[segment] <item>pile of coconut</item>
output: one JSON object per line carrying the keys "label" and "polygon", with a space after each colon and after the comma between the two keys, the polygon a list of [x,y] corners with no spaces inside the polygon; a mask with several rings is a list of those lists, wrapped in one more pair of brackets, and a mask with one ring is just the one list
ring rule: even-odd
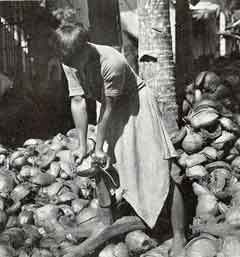
{"label": "pile of coconut", "polygon": [[31,139],[26,140],[22,146],[15,149],[9,149],[0,144],[0,257],[39,257],[86,256],[91,254],[102,257],[110,256],[121,257],[138,256],[157,246],[157,241],[149,237],[144,231],[147,227],[137,216],[121,216],[120,212],[122,201],[122,194],[114,183],[108,183],[108,191],[114,206],[115,211],[119,215],[114,217],[114,222],[112,226],[98,229],[98,225],[101,220],[98,211],[99,206],[98,183],[92,168],[94,159],[92,155],[95,145],[95,128],[90,125],[88,133],[88,155],[81,163],[74,153],[80,146],[76,129],[71,130],[65,135],[59,133],[49,140]]}
{"label": "pile of coconut", "polygon": [[240,229],[238,229],[240,222],[240,184],[239,180],[240,176],[240,117],[239,89],[231,87],[231,84],[224,80],[214,73],[205,71],[199,74],[194,82],[186,88],[186,96],[183,103],[183,128],[174,136],[173,141],[179,153],[178,163],[184,173],[184,177],[192,183],[192,189],[198,200],[196,208],[196,213],[191,228],[195,238],[186,245],[185,257],[212,257],[216,256],[221,257],[240,256]]}

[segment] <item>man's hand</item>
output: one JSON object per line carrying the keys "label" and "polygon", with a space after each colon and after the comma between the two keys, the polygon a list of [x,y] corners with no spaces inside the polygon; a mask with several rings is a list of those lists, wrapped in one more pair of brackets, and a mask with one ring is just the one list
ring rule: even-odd
{"label": "man's hand", "polygon": [[111,159],[108,154],[101,150],[96,150],[94,154],[93,155],[94,161],[98,162],[100,165],[106,169],[108,169],[110,167],[111,163]]}
{"label": "man's hand", "polygon": [[88,152],[87,151],[87,147],[81,147],[77,149],[78,150],[73,151],[73,156],[76,157],[77,157],[77,163],[80,164],[82,163],[83,159],[87,156]]}

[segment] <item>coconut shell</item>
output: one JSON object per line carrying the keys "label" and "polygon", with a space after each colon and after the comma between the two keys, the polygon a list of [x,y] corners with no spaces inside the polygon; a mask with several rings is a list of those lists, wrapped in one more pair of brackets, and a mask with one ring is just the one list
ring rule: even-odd
{"label": "coconut shell", "polygon": [[23,156],[23,150],[17,150],[19,151],[14,151],[10,156],[9,163],[10,161],[10,165],[12,165],[13,161],[17,158],[21,156]]}
{"label": "coconut shell", "polygon": [[211,174],[211,183],[209,185],[211,192],[213,192],[215,195],[220,192],[223,192],[223,190],[227,182],[227,180],[229,180],[231,176],[231,174],[228,170],[221,168],[217,168],[219,169],[215,169]]}
{"label": "coconut shell", "polygon": [[61,161],[59,162],[61,170],[65,172],[68,176],[72,177],[76,173],[77,169],[74,162],[70,162],[72,163],[68,162]]}
{"label": "coconut shell", "polygon": [[4,198],[0,197],[0,210],[4,210],[5,206],[5,202]]}
{"label": "coconut shell", "polygon": [[188,243],[185,248],[185,257],[208,257],[215,257],[217,253],[218,249],[218,245],[216,240],[208,237],[200,236],[202,237],[196,238],[195,238]]}
{"label": "coconut shell", "polygon": [[27,210],[23,211],[19,214],[18,219],[20,225],[31,224],[35,223],[34,222],[33,217],[33,212],[29,211],[25,211]]}
{"label": "coconut shell", "polygon": [[21,156],[20,156],[16,158],[12,161],[11,166],[15,168],[20,168],[26,164],[27,162],[27,157],[23,155]]}
{"label": "coconut shell", "polygon": [[77,214],[82,210],[89,204],[89,200],[85,199],[81,199],[77,198],[79,199],[74,199],[71,204],[72,208],[74,212],[75,213]]}
{"label": "coconut shell", "polygon": [[224,257],[235,257],[240,256],[240,241],[238,237],[234,236],[226,236],[224,239],[222,249],[221,251]]}
{"label": "coconut shell", "polygon": [[238,156],[232,161],[231,165],[232,169],[236,172],[240,172],[240,156]]}
{"label": "coconut shell", "polygon": [[9,150],[2,145],[0,143],[0,154],[2,154],[7,155],[9,152]]}
{"label": "coconut shell", "polygon": [[55,196],[53,201],[55,204],[66,203],[71,201],[77,198],[76,194],[75,194],[71,192],[68,192]]}
{"label": "coconut shell", "polygon": [[47,173],[55,177],[56,178],[59,176],[61,168],[59,162],[54,161],[54,163],[53,161],[50,165],[50,167],[47,172]]}
{"label": "coconut shell", "polygon": [[0,256],[3,257],[16,257],[17,255],[16,256],[16,251],[12,247],[5,244],[0,244]]}
{"label": "coconut shell", "polygon": [[238,125],[232,121],[232,119],[226,117],[222,117],[219,119],[220,125],[221,123],[222,128],[230,132],[239,132],[240,130],[240,129],[239,125]]}
{"label": "coconut shell", "polygon": [[195,102],[198,102],[202,100],[202,92],[198,89],[196,89],[194,93],[194,98]]}
{"label": "coconut shell", "polygon": [[0,194],[3,196],[8,195],[12,190],[15,184],[14,179],[10,176],[9,175],[0,173]]}
{"label": "coconut shell", "polygon": [[226,145],[224,144],[228,144],[234,141],[236,138],[235,134],[234,134],[230,132],[228,132],[224,130],[223,132],[222,130],[222,135],[215,140],[211,143],[211,147],[212,145],[215,149],[220,150]]}
{"label": "coconut shell", "polygon": [[215,101],[211,99],[205,98],[199,102],[196,102],[194,105],[194,111],[195,111],[204,110],[202,109],[207,110],[209,107],[212,110],[218,110],[218,103]]}
{"label": "coconut shell", "polygon": [[45,230],[50,230],[57,228],[56,226],[57,224],[57,219],[59,216],[60,211],[60,207],[52,204],[48,204],[44,206],[39,208],[35,211],[34,216],[35,225],[45,228]]}
{"label": "coconut shell", "polygon": [[190,155],[186,158],[186,167],[189,168],[194,167],[192,166],[200,165],[207,161],[207,157],[204,154],[198,153]]}
{"label": "coconut shell", "polygon": [[183,152],[177,160],[178,163],[181,167],[186,168],[187,164],[186,165],[186,161],[189,155],[188,154],[184,152],[184,154]]}
{"label": "coconut shell", "polygon": [[194,101],[194,94],[188,93],[185,95],[186,100],[192,105]]}
{"label": "coconut shell", "polygon": [[56,155],[56,156],[60,161],[65,162],[74,162],[74,158],[72,152],[69,150],[63,150],[59,151]]}
{"label": "coconut shell", "polygon": [[23,199],[28,195],[29,195],[31,191],[31,187],[30,184],[26,183],[22,183],[22,184],[17,185],[13,190],[10,195],[11,199],[15,202],[17,202]]}
{"label": "coconut shell", "polygon": [[47,186],[55,182],[56,180],[57,179],[53,176],[49,174],[45,173],[41,173],[31,178],[31,182],[38,185],[43,186]]}
{"label": "coconut shell", "polygon": [[11,206],[6,209],[6,213],[9,215],[11,215],[15,214],[20,211],[22,205],[20,201],[21,200],[14,202]]}
{"label": "coconut shell", "polygon": [[229,208],[229,206],[228,206],[222,202],[219,202],[218,205],[218,209],[221,214],[225,215],[227,212]]}
{"label": "coconut shell", "polygon": [[181,143],[185,136],[186,136],[187,132],[186,126],[185,128],[184,126],[181,130],[177,131],[173,137],[172,136],[171,140],[174,145]]}
{"label": "coconut shell", "polygon": [[8,218],[6,212],[2,210],[0,210],[0,231],[3,231],[5,229],[7,222]]}
{"label": "coconut shell", "polygon": [[79,142],[77,138],[69,137],[67,143],[66,148],[71,151],[77,150],[79,147]]}
{"label": "coconut shell", "polygon": [[215,196],[211,193],[207,194],[202,194],[199,196],[198,197],[198,202],[196,210],[196,217],[199,217],[208,220],[209,217],[214,216],[217,214],[218,208],[217,200]]}
{"label": "coconut shell", "polygon": [[46,194],[50,197],[57,195],[63,186],[63,183],[59,182],[55,182],[50,185],[46,187],[44,187]]}
{"label": "coconut shell", "polygon": [[30,172],[30,176],[32,177],[37,176],[37,175],[42,173],[40,168],[36,167],[31,167]]}
{"label": "coconut shell", "polygon": [[15,227],[16,228],[10,228],[1,233],[0,238],[0,240],[2,240],[9,243],[13,248],[17,249],[23,246],[24,245],[25,237],[24,229]]}
{"label": "coconut shell", "polygon": [[231,225],[238,225],[239,227],[240,223],[240,214],[239,216],[240,210],[240,206],[234,206],[230,208],[227,212],[225,216],[226,222]]}
{"label": "coconut shell", "polygon": [[194,83],[197,88],[201,88],[201,86],[204,82],[206,75],[208,72],[209,71],[203,71],[199,73],[195,79],[195,83]]}
{"label": "coconut shell", "polygon": [[194,83],[190,83],[192,84],[187,85],[185,89],[185,92],[188,93],[194,93],[195,89],[195,87]]}
{"label": "coconut shell", "polygon": [[28,146],[35,146],[43,143],[44,142],[40,139],[29,139],[24,142],[23,146],[27,147]]}
{"label": "coconut shell", "polygon": [[20,225],[18,223],[18,217],[16,216],[9,216],[8,219],[6,226],[6,228],[18,227],[16,226]]}
{"label": "coconut shell", "polygon": [[201,110],[194,113],[189,117],[188,118],[191,124],[191,125],[194,129],[205,128],[210,126],[216,123],[219,117],[219,115],[217,111],[213,109],[209,108],[205,110]]}
{"label": "coconut shell", "polygon": [[235,148],[239,151],[235,153],[239,154],[240,148],[240,138],[238,138],[235,143],[235,145],[234,143]]}
{"label": "coconut shell", "polygon": [[87,207],[81,210],[79,214],[77,215],[76,216],[76,220],[77,224],[81,224],[92,219],[93,218],[97,217],[98,213],[97,214],[97,209],[95,208],[93,208],[89,206],[90,207]]}
{"label": "coconut shell", "polygon": [[27,166],[23,166],[20,171],[19,176],[20,174],[21,178],[26,179],[24,178],[29,178],[30,176],[30,172],[31,166],[25,165]]}
{"label": "coconut shell", "polygon": [[215,161],[217,162],[213,162],[206,165],[205,168],[209,171],[207,172],[212,172],[214,170],[218,168],[223,168],[229,170],[227,171],[231,171],[232,170],[231,166],[227,163],[223,161]]}
{"label": "coconut shell", "polygon": [[30,254],[28,254],[26,250],[22,249],[21,248],[18,252],[18,257],[31,257]]}
{"label": "coconut shell", "polygon": [[201,135],[192,131],[193,130],[188,130],[187,134],[183,140],[182,143],[182,147],[186,153],[190,154],[195,153],[203,149],[204,141]]}
{"label": "coconut shell", "polygon": [[115,245],[113,244],[108,244],[105,248],[101,250],[98,256],[99,257],[114,257],[115,255],[114,256],[114,251]]}
{"label": "coconut shell", "polygon": [[51,162],[53,162],[55,160],[56,156],[56,152],[54,150],[50,149],[45,153],[40,155],[36,162],[37,165],[41,168],[46,168],[50,166]]}
{"label": "coconut shell", "polygon": [[64,215],[68,217],[72,220],[76,219],[75,218],[75,215],[73,210],[72,207],[66,204],[63,204],[59,206],[62,211],[63,211]]}
{"label": "coconut shell", "polygon": [[238,156],[235,154],[230,154],[226,156],[225,159],[227,162],[231,162]]}
{"label": "coconut shell", "polygon": [[0,165],[4,165],[4,164],[7,159],[7,158],[4,154],[0,154]]}
{"label": "coconut shell", "polygon": [[63,148],[64,150],[64,146],[60,143],[62,142],[52,142],[52,145],[51,143],[50,148],[56,152],[58,152],[62,150]]}
{"label": "coconut shell", "polygon": [[186,176],[190,178],[191,179],[196,178],[200,178],[206,176],[208,174],[207,171],[204,166],[200,165],[197,165],[186,169]]}
{"label": "coconut shell", "polygon": [[207,188],[195,182],[192,184],[193,190],[195,195],[199,196],[203,194],[209,194],[210,192]]}
{"label": "coconut shell", "polygon": [[35,248],[32,250],[32,256],[30,257],[54,257],[54,255],[49,251],[45,249],[41,249]]}
{"label": "coconut shell", "polygon": [[207,140],[207,139],[212,140],[219,138],[222,134],[222,129],[220,125],[218,125],[215,130],[211,132],[211,130],[210,132],[208,128],[205,128],[207,129],[201,128],[200,130],[203,137],[203,138]]}
{"label": "coconut shell", "polygon": [[218,156],[217,150],[215,148],[207,146],[207,147],[204,148],[201,152],[201,153],[205,155],[206,158],[210,161],[216,161]]}
{"label": "coconut shell", "polygon": [[184,116],[186,116],[190,110],[192,106],[191,105],[185,98],[182,105],[182,111]]}
{"label": "coconut shell", "polygon": [[125,239],[125,244],[126,242],[127,247],[132,254],[141,254],[157,246],[157,245],[156,241],[152,239],[142,231],[138,230],[136,231],[135,231],[128,233]]}
{"label": "coconut shell", "polygon": [[71,176],[68,175],[65,171],[61,170],[60,171],[60,177],[65,180],[69,179]]}

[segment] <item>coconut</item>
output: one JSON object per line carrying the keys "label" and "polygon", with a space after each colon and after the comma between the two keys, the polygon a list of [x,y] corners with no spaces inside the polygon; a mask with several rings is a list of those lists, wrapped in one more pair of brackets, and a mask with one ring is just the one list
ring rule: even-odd
{"label": "coconut", "polygon": [[114,251],[115,245],[113,244],[109,244],[102,250],[101,251],[98,256],[99,257],[114,257],[115,255],[114,256]]}
{"label": "coconut", "polygon": [[187,166],[186,162],[187,158],[189,155],[188,154],[184,152],[184,154],[183,152],[177,160],[178,163],[181,167],[186,168],[186,164]]}
{"label": "coconut", "polygon": [[233,142],[236,138],[237,137],[233,134],[235,133],[228,132],[224,130],[223,132],[222,130],[222,135],[212,142],[211,144],[215,149],[220,150],[225,146],[225,144]]}
{"label": "coconut", "polygon": [[128,233],[125,239],[125,242],[130,252],[136,254],[140,254],[145,252],[157,246],[157,245],[156,241],[152,239],[142,231],[138,230]]}
{"label": "coconut", "polygon": [[72,208],[74,212],[75,213],[77,214],[84,208],[89,204],[89,200],[83,199],[74,199],[71,204]]}
{"label": "coconut", "polygon": [[7,223],[8,218],[6,214],[7,213],[2,210],[0,210],[0,231],[3,231],[4,230]]}
{"label": "coconut", "polygon": [[224,129],[230,132],[239,132],[240,128],[240,127],[229,118],[225,117],[221,117],[219,120],[220,123],[223,128]]}
{"label": "coconut", "polygon": [[182,147],[186,153],[190,154],[195,153],[199,151],[203,148],[204,142],[202,136],[199,134],[194,132],[190,129],[188,129],[187,134],[183,140],[182,143]]}
{"label": "coconut", "polygon": [[216,123],[219,117],[219,115],[217,111],[215,109],[208,107],[208,108],[201,110],[198,111],[194,113],[188,118],[190,121],[192,127],[196,129],[203,128],[210,126]]}
{"label": "coconut", "polygon": [[194,239],[189,242],[185,248],[186,249],[186,253],[185,256],[188,257],[215,257],[217,253],[218,249],[218,245],[216,240],[212,238],[202,236],[198,238],[196,238]]}
{"label": "coconut", "polygon": [[208,174],[207,171],[204,166],[200,165],[197,165],[186,169],[186,176],[190,178],[191,179],[196,178],[200,178],[206,176]]}
{"label": "coconut", "polygon": [[33,224],[34,220],[33,219],[33,212],[29,211],[25,211],[27,210],[23,211],[19,214],[18,218],[19,222],[20,225],[31,224]]}
{"label": "coconut", "polygon": [[15,184],[13,178],[7,174],[0,173],[0,194],[1,196],[6,197],[12,190]]}
{"label": "coconut", "polygon": [[206,147],[200,152],[203,154],[207,157],[208,160],[212,161],[216,161],[217,159],[218,154],[216,149],[212,147],[206,146],[208,147]]}
{"label": "coconut", "polygon": [[17,185],[13,190],[10,195],[12,200],[15,202],[17,202],[23,199],[28,195],[29,195],[31,191],[30,188],[31,190],[30,184],[26,183],[22,183],[22,184]]}
{"label": "coconut", "polygon": [[5,244],[0,244],[0,256],[3,257],[16,257],[16,253],[14,249],[14,248],[11,247]]}
{"label": "coconut", "polygon": [[129,257],[128,249],[126,245],[127,244],[125,244],[122,242],[121,242],[116,245],[115,246],[113,251],[114,255],[114,256],[119,257]]}
{"label": "coconut", "polygon": [[238,156],[232,161],[231,166],[232,168],[235,173],[238,174],[240,173],[240,156]]}
{"label": "coconut", "polygon": [[212,194],[211,193],[207,194],[202,194],[199,196],[198,197],[198,202],[196,210],[196,216],[207,220],[208,218],[216,215],[218,210],[218,206],[216,197]]}
{"label": "coconut", "polygon": [[195,153],[197,154],[193,154],[189,156],[187,156],[185,163],[186,163],[186,167],[189,168],[193,167],[197,165],[200,165],[206,162],[207,161],[207,157],[204,154],[200,153]]}
{"label": "coconut", "polygon": [[236,205],[228,209],[228,211],[226,213],[225,218],[227,223],[231,225],[235,225],[239,226],[240,224],[240,206]]}
{"label": "coconut", "polygon": [[192,184],[193,190],[195,195],[199,196],[203,194],[208,194],[210,193],[208,189],[205,187],[195,182]]}
{"label": "coconut", "polygon": [[47,171],[47,173],[55,177],[56,178],[58,177],[61,169],[59,162],[54,161],[54,163],[53,161],[50,165],[50,167]]}
{"label": "coconut", "polygon": [[53,183],[54,181],[55,183],[56,178],[53,176],[49,174],[45,173],[39,173],[39,174],[31,178],[31,182],[38,185],[43,186],[47,186]]}
{"label": "coconut", "polygon": [[46,152],[44,150],[43,154],[42,152],[36,161],[36,164],[41,168],[45,168],[49,167],[50,164],[55,160],[56,156],[56,151],[53,150],[48,148]]}
{"label": "coconut", "polygon": [[235,257],[240,256],[240,242],[239,238],[238,238],[234,236],[226,236],[224,239],[222,248],[221,253],[223,253],[224,257]]}

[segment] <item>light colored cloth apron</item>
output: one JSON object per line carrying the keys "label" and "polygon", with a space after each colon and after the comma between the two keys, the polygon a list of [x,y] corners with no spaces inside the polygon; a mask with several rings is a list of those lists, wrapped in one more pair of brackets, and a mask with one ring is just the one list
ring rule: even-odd
{"label": "light colored cloth apron", "polygon": [[130,96],[123,96],[118,102],[113,112],[109,125],[107,135],[107,140],[109,149],[108,152],[114,163],[114,166],[118,171],[120,179],[120,188],[125,191],[124,197],[135,210],[138,215],[146,222],[149,227],[153,228],[161,211],[169,191],[170,177],[170,164],[171,158],[176,157],[177,155],[162,121],[161,114],[157,102],[151,89],[145,86]]}

